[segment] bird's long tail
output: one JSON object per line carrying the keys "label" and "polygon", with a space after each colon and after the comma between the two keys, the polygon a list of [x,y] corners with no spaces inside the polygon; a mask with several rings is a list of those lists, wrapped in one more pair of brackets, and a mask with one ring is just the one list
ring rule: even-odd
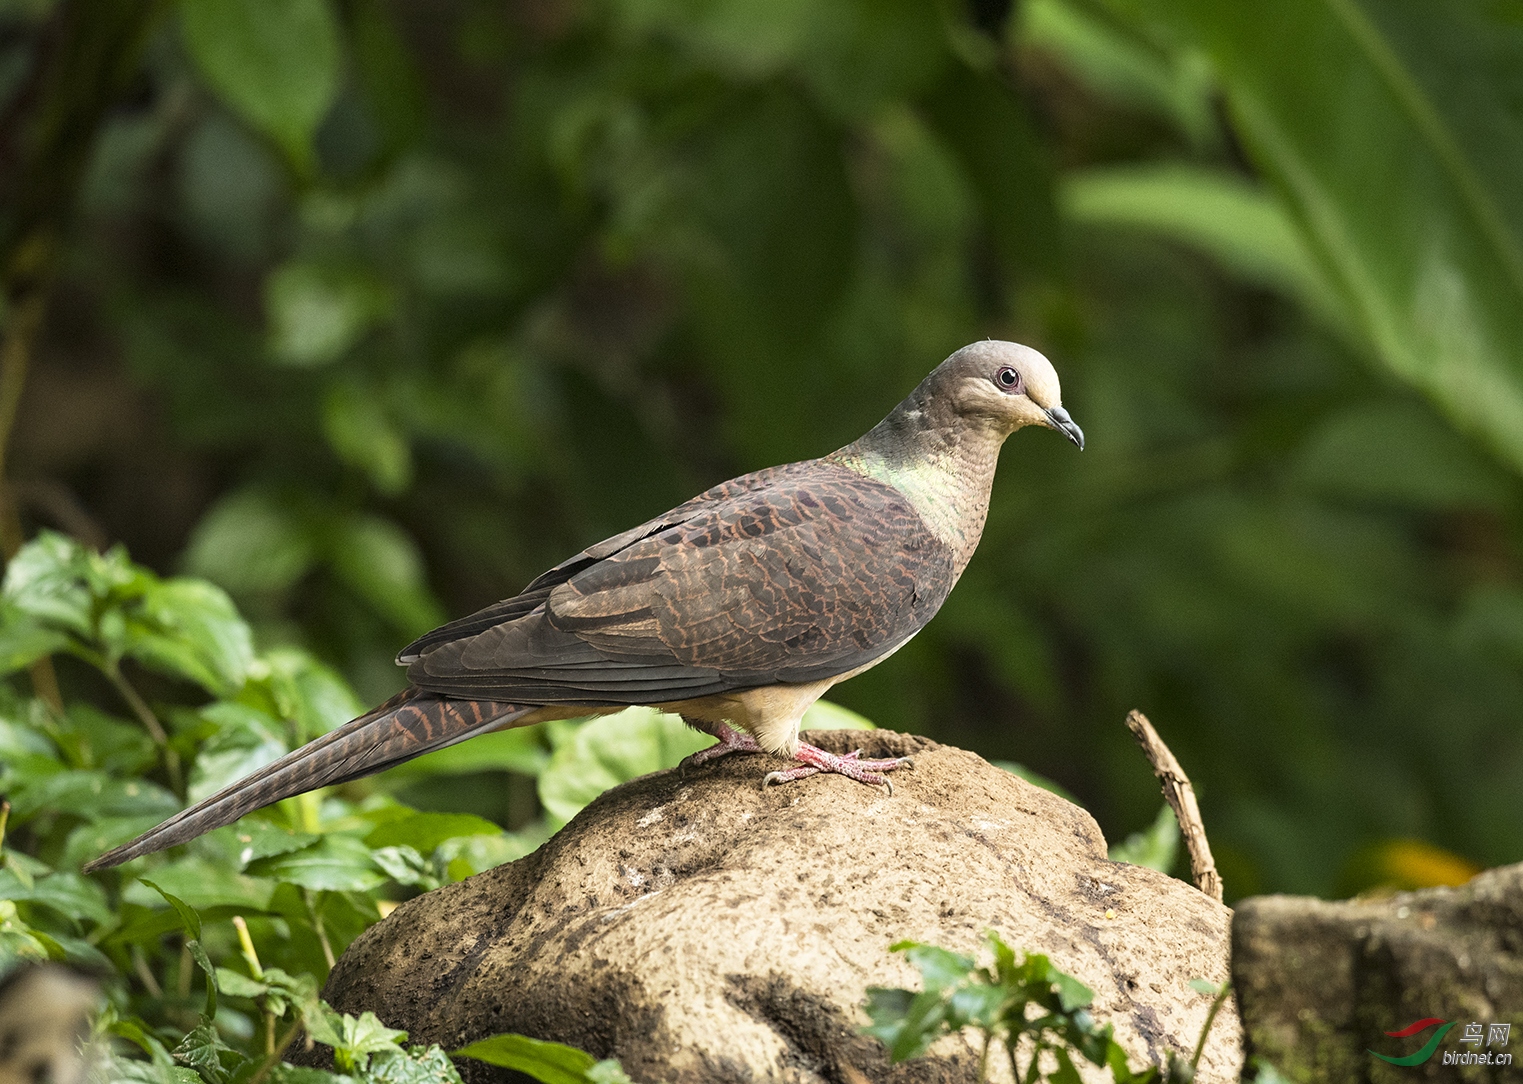
{"label": "bird's long tail", "polygon": [[243,815],[290,796],[359,778],[477,735],[507,726],[535,709],[490,701],[450,699],[409,688],[380,706],[237,781],[135,839],[104,854],[83,866],[86,872],[110,867],[190,840],[210,830],[232,823]]}

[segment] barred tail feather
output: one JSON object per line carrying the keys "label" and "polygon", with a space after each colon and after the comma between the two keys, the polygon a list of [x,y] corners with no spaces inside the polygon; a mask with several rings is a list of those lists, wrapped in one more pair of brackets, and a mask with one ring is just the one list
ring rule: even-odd
{"label": "barred tail feather", "polygon": [[243,815],[290,796],[360,778],[490,730],[501,729],[535,709],[497,702],[446,698],[409,688],[380,706],[237,781],[135,839],[104,854],[83,866],[85,872],[107,868],[190,840],[206,832],[234,822]]}

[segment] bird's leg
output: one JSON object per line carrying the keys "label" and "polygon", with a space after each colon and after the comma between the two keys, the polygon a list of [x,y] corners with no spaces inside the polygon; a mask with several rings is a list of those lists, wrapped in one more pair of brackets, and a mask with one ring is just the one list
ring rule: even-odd
{"label": "bird's leg", "polygon": [[750,734],[731,727],[723,722],[699,722],[684,718],[688,724],[717,738],[718,742],[714,745],[689,755],[678,765],[681,771],[733,753],[762,753],[761,748]]}
{"label": "bird's leg", "polygon": [[887,786],[892,795],[892,783],[883,773],[903,768],[913,768],[913,760],[909,757],[878,759],[860,759],[860,749],[844,755],[834,754],[806,743],[800,743],[794,759],[801,763],[797,766],[786,770],[770,772],[764,779],[763,785],[767,786],[789,782],[822,772],[839,774],[865,784]]}

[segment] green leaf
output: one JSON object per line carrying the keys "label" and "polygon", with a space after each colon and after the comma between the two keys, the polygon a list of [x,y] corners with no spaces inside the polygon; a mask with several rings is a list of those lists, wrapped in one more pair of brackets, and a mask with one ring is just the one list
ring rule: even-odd
{"label": "green leaf", "polygon": [[229,107],[282,148],[299,173],[310,173],[313,166],[312,138],[331,105],[339,83],[340,43],[338,23],[327,0],[180,0],[181,23],[186,47],[210,85]]}
{"label": "green leaf", "polygon": [[390,294],[381,283],[360,272],[291,261],[272,272],[266,284],[265,303],[270,325],[270,349],[274,360],[293,367],[316,367],[335,362],[346,353],[391,310]]}
{"label": "green leaf", "polygon": [[303,742],[324,733],[361,714],[364,707],[344,679],[334,670],[305,652],[292,648],[280,648],[268,652],[260,661],[265,671],[261,679],[273,697],[276,713],[296,723],[299,740]]}
{"label": "green leaf", "polygon": [[36,538],[22,547],[7,563],[0,594],[14,611],[34,620],[39,626],[67,631],[88,639],[92,631],[92,594],[88,579],[89,555],[73,540],[51,531],[41,531]]}
{"label": "green leaf", "polygon": [[216,1084],[222,1084],[228,1078],[222,1066],[221,1052],[230,1049],[221,1039],[215,1026],[208,1021],[204,1021],[185,1036],[171,1053],[175,1060],[197,1072],[203,1080]]}
{"label": "green leaf", "polygon": [[455,1057],[468,1057],[527,1074],[542,1084],[586,1084],[586,1074],[597,1062],[591,1055],[574,1047],[511,1033],[492,1036],[450,1053]]}
{"label": "green leaf", "polygon": [[254,999],[264,995],[269,988],[266,983],[258,981],[224,967],[217,967],[216,972],[217,983],[221,992],[229,996]]}
{"label": "green leaf", "polygon": [[235,826],[229,826],[225,831],[232,833],[239,864],[245,866],[258,859],[287,854],[301,850],[318,841],[321,837],[315,834],[299,832],[281,826],[250,820],[246,820]]}
{"label": "green leaf", "polygon": [[424,854],[430,853],[446,840],[461,836],[480,835],[497,835],[503,831],[501,827],[481,817],[470,814],[423,812],[384,822],[365,836],[365,845],[376,848],[404,845],[412,847]]}
{"label": "green leaf", "polygon": [[248,872],[255,876],[276,878],[309,889],[339,891],[362,891],[379,886],[387,877],[372,863],[370,851],[362,842],[347,836],[329,834],[317,843],[298,851],[253,861],[248,865]]}
{"label": "green leaf", "polygon": [[154,882],[145,878],[140,878],[141,883],[153,889],[170,904],[179,917],[183,928],[190,938],[197,939],[201,937],[201,920],[196,911],[176,896],[166,891]]}
{"label": "green leaf", "polygon": [[372,852],[372,859],[387,875],[400,884],[418,886],[427,892],[440,887],[442,880],[427,860],[415,849],[409,846],[392,846],[380,848]]}
{"label": "green leaf", "polygon": [[1523,187],[1517,183],[1523,132],[1511,105],[1523,63],[1523,23],[1483,0],[1434,5],[1412,0],[1277,0],[1227,5],[1212,0],[1111,0],[1117,9],[1147,21],[1174,40],[1204,50],[1215,66],[1238,134],[1263,172],[1274,182],[1353,326],[1390,370],[1424,391],[1464,427],[1483,435],[1514,467],[1523,468]]}
{"label": "green leaf", "polygon": [[177,811],[179,804],[172,794],[154,783],[141,779],[121,780],[96,771],[63,771],[29,783],[11,795],[13,823],[26,821],[41,812],[56,812],[89,818],[138,814],[153,814],[163,817]]}
{"label": "green leaf", "polygon": [[234,695],[245,682],[253,656],[251,632],[224,591],[205,581],[179,578],[149,584],[138,604],[129,611],[123,653],[152,668],[194,681],[216,696]]}
{"label": "green leaf", "polygon": [[338,576],[404,635],[417,635],[440,624],[444,618],[442,609],[427,587],[421,558],[414,541],[391,522],[374,516],[361,515],[343,518],[334,523],[329,534],[327,549],[328,558]]}
{"label": "green leaf", "polygon": [[566,822],[601,793],[622,782],[659,770],[676,766],[686,756],[714,743],[712,739],[684,725],[678,717],[647,708],[631,708],[613,715],[598,717],[569,729],[560,740],[538,782],[539,796],[553,825],[558,826]]}
{"label": "green leaf", "polygon": [[449,1058],[437,1044],[426,1048],[414,1047],[405,1051],[383,1051],[374,1056],[364,1076],[364,1084],[460,1084],[460,1076]]}
{"label": "green leaf", "polygon": [[1094,996],[1093,991],[1078,980],[1056,968],[1049,966],[1047,978],[1057,992],[1063,1012],[1069,1012],[1086,1007],[1092,1003]]}
{"label": "green leaf", "polygon": [[395,496],[411,484],[413,469],[411,446],[384,403],[373,390],[355,383],[339,382],[332,387],[325,402],[323,415],[324,433],[330,446],[341,460],[364,472],[379,492]]}
{"label": "green leaf", "polygon": [[316,552],[310,525],[289,500],[260,488],[244,488],[222,497],[203,515],[193,531],[184,558],[185,569],[192,574],[205,577],[237,595],[285,590],[295,584],[315,564]]}
{"label": "green leaf", "polygon": [[39,904],[47,907],[66,919],[81,920],[98,925],[109,924],[114,916],[104,892],[96,883],[75,873],[62,872],[27,878],[32,882],[28,885],[16,868],[10,865],[8,853],[6,868],[0,869],[0,899]]}
{"label": "green leaf", "polygon": [[1148,164],[1096,169],[1065,176],[1059,191],[1061,207],[1075,221],[1089,225],[1131,228],[1151,232],[1198,248],[1247,280],[1281,290],[1337,324],[1345,319],[1341,306],[1299,231],[1273,193],[1234,174],[1192,166]]}
{"label": "green leaf", "polygon": [[1328,416],[1308,436],[1294,463],[1296,478],[1313,493],[1335,500],[1443,513],[1474,509],[1501,511],[1511,503],[1514,480],[1420,402],[1377,401],[1358,404]]}
{"label": "green leaf", "polygon": [[1111,847],[1109,851],[1109,860],[1143,866],[1167,874],[1172,870],[1177,856],[1180,834],[1177,820],[1172,809],[1165,802],[1149,829],[1131,834],[1123,841]]}
{"label": "green leaf", "polygon": [[62,630],[46,628],[24,613],[7,599],[0,606],[0,676],[24,669],[39,659],[62,650],[71,640]]}
{"label": "green leaf", "polygon": [[202,709],[199,715],[218,729],[203,745],[191,774],[187,797],[190,803],[198,802],[246,775],[275,761],[290,751],[282,728],[277,721],[264,713],[239,703],[221,701]]}
{"label": "green leaf", "polygon": [[387,1028],[373,1012],[365,1012],[358,1017],[335,1013],[324,1004],[319,1003],[303,1017],[307,1027],[314,1039],[333,1047],[336,1063],[341,1070],[364,1069],[371,1055],[388,1051],[400,1052],[399,1042],[407,1038],[407,1031]]}
{"label": "green leaf", "polygon": [[904,941],[891,946],[891,951],[904,952],[908,960],[921,974],[927,990],[945,990],[966,979],[976,966],[973,958],[928,944]]}
{"label": "green leaf", "polygon": [[[275,886],[269,881],[235,873],[226,867],[198,857],[190,857],[153,869],[153,881],[165,891],[172,892],[188,905],[204,912],[213,907],[226,906],[245,911],[265,911],[269,909]],[[150,907],[157,903],[157,897],[137,882],[123,890],[124,899]]]}

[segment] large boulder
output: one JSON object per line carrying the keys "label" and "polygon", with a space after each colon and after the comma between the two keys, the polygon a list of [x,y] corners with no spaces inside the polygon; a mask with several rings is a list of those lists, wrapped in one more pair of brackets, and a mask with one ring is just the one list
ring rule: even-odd
{"label": "large boulder", "polygon": [[[658,772],[607,792],[533,855],[407,902],[356,941],[337,964],[324,994],[339,1010],[370,1010],[418,1040],[455,1048],[495,1032],[512,1031],[580,1046],[599,1057],[617,1057],[638,1082],[974,1081],[977,1061],[965,1043],[946,1039],[926,1058],[891,1067],[880,1044],[860,1034],[864,991],[869,985],[914,986],[919,978],[889,944],[907,938],[978,953],[985,930],[996,929],[1013,946],[1043,953],[1096,991],[1095,1016],[1111,1022],[1135,1064],[1194,1048],[1210,999],[1189,987],[1190,978],[1225,981],[1230,911],[1188,885],[1145,868],[1110,862],[1098,826],[1085,811],[962,750],[891,732],[813,732],[808,740],[839,752],[862,744],[868,756],[915,755],[915,769],[896,773],[894,793],[828,775],[763,790],[766,759],[737,755],[692,770]],[[1229,1004],[1212,1031],[1199,1080],[1235,1081],[1241,1064],[1238,1026]],[[468,1080],[507,1079],[481,1062],[464,1064]]]}
{"label": "large boulder", "polygon": [[[1290,1081],[1323,1084],[1357,1084],[1421,1080],[1523,1081],[1523,864],[1485,872],[1463,887],[1430,889],[1377,899],[1328,902],[1306,897],[1270,896],[1242,901],[1233,924],[1233,969],[1250,1061],[1266,1061]],[[1397,1067],[1376,1056],[1422,1060]],[[1388,1036],[1428,1020],[1436,1021],[1403,1036]]]}

